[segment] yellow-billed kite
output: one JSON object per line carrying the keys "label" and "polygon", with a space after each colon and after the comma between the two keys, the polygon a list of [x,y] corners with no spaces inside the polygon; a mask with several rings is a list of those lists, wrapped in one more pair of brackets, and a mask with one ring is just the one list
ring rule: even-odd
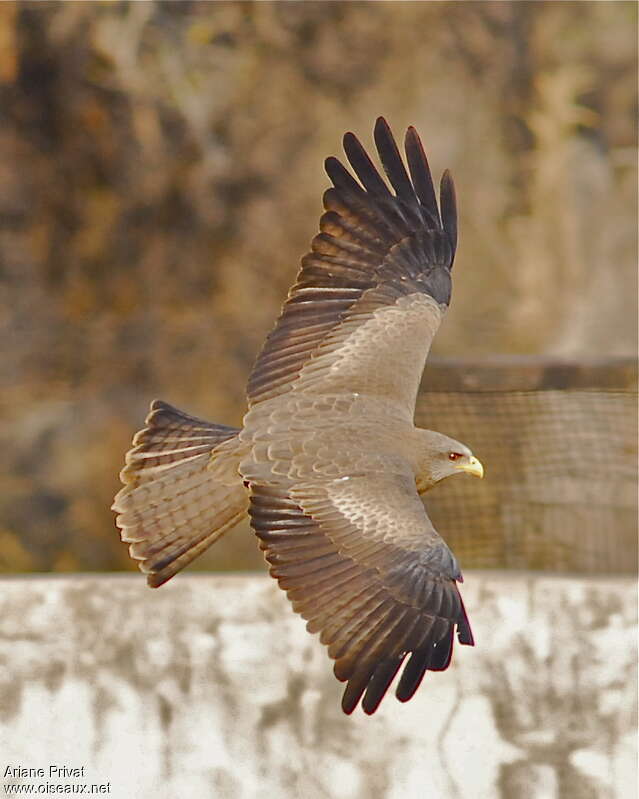
{"label": "yellow-billed kite", "polygon": [[432,525],[419,496],[444,478],[462,472],[482,476],[483,468],[467,446],[436,432],[415,428],[413,419],[418,389],[427,354],[450,299],[457,229],[454,187],[448,171],[441,178],[439,209],[425,153],[414,127],[408,129],[405,141],[408,173],[385,119],[377,119],[375,141],[391,190],[353,133],[344,136],[344,150],[358,181],[335,157],[326,160],[326,170],[334,186],[325,192],[320,227],[275,326],[267,338],[247,383],[248,410],[241,430],[205,422],[155,400],[144,429],[136,435],[121,475],[124,486],[113,502],[123,537],[152,587],[162,585],[248,513],[273,576],[335,660],[335,677],[347,683],[342,702],[343,711],[350,714],[361,700],[365,713],[373,713],[407,657],[395,694],[402,702],[411,698],[427,670],[444,670],[450,664],[455,627],[460,644],[474,644],[457,583],[463,580],[456,559]]}

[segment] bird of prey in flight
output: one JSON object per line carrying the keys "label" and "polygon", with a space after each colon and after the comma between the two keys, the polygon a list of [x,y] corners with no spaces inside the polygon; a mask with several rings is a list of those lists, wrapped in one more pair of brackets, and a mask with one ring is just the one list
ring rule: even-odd
{"label": "bird of prey in flight", "polygon": [[443,479],[463,472],[481,477],[484,469],[467,446],[437,432],[414,427],[414,412],[418,388],[431,343],[449,303],[457,230],[454,184],[447,170],[442,176],[439,206],[418,132],[411,126],[405,135],[406,168],[387,122],[379,117],[373,133],[387,183],[353,133],[346,133],[342,144],[354,175],[334,156],[324,164],[332,185],[324,194],[325,213],[281,313],[250,374],[247,390],[248,407],[242,430],[208,422],[154,400],[144,428],[136,434],[120,478],[124,484],[113,504],[121,534],[152,588],[164,584],[247,514],[273,576],[333,660],[335,677],[346,684],[341,707],[348,715],[360,702],[365,713],[373,713],[405,661],[395,694],[400,701],[411,699],[427,670],[442,671],[450,664],[455,632],[461,644],[474,644],[458,585],[463,579],[455,557],[431,523],[419,496]]}

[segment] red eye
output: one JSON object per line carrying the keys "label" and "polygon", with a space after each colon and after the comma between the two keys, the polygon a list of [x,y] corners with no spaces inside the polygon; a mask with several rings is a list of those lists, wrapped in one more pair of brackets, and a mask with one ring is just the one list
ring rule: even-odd
{"label": "red eye", "polygon": [[448,456],[451,461],[455,461],[463,457],[463,453],[451,452]]}

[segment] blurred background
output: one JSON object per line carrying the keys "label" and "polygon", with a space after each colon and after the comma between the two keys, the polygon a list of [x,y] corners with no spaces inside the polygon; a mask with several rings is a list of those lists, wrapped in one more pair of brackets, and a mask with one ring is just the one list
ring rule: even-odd
{"label": "blurred background", "polygon": [[[322,160],[341,153],[341,134],[352,129],[369,147],[375,117],[385,115],[398,136],[412,123],[422,135],[436,178],[448,166],[456,181],[461,217],[453,306],[435,342],[434,355],[474,362],[487,356],[519,354],[584,359],[634,356],[636,348],[636,223],[637,7],[630,2],[337,3],[332,2],[0,3],[0,336],[2,340],[0,430],[0,569],[6,572],[133,569],[109,510],[126,448],[155,396],[211,420],[239,426],[244,412],[246,377],[317,227],[326,179]],[[199,568],[260,568],[263,560],[248,529],[236,531],[199,562]],[[616,436],[633,446],[632,432],[622,425]]]}

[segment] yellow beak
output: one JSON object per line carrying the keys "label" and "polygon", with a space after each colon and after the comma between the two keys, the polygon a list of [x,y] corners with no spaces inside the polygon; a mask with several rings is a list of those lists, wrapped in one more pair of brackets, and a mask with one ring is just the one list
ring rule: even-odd
{"label": "yellow beak", "polygon": [[480,478],[484,478],[484,468],[480,461],[475,457],[471,455],[470,460],[456,464],[456,468],[463,471]]}

